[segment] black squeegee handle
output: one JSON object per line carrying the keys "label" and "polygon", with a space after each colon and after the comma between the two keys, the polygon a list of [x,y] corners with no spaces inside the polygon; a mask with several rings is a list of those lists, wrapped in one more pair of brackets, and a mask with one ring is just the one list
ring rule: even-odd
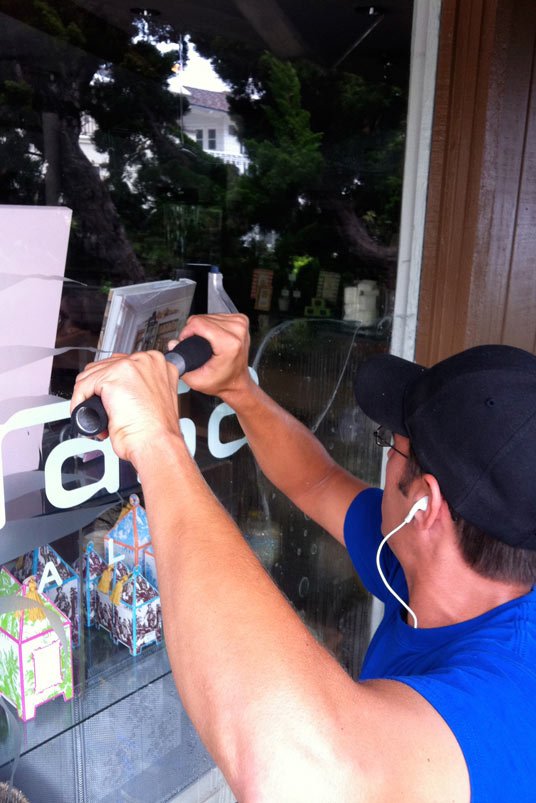
{"label": "black squeegee handle", "polygon": [[[178,367],[179,376],[196,369],[205,364],[213,354],[211,346],[207,339],[194,335],[181,342],[172,350],[166,353],[165,359]],[[89,437],[93,437],[107,430],[108,426],[108,417],[101,400],[99,396],[93,396],[80,404],[72,411],[71,419],[73,434],[79,434]]]}

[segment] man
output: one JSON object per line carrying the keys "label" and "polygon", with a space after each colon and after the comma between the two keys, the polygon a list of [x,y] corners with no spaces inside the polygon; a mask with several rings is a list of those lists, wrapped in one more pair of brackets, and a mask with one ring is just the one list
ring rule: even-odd
{"label": "man", "polygon": [[[356,378],[357,398],[365,413],[395,433],[392,439],[382,429],[376,437],[389,446],[384,495],[338,467],[309,431],[277,405],[250,378],[247,367],[249,345],[247,317],[219,315],[191,317],[180,338],[198,334],[210,340],[214,355],[206,365],[186,376],[191,387],[218,396],[234,408],[262,470],[295,504],[348,547],[366,585],[386,603],[385,616],[368,651],[361,682],[354,682],[313,637],[272,582],[206,484],[190,458],[177,426],[177,370],[155,351],[89,365],[77,380],[72,405],[98,393],[110,415],[109,432],[116,454],[132,462],[140,475],[155,549],[167,646],[177,686],[190,717],[241,803],[345,803],[349,801],[475,801],[535,800],[536,778],[532,747],[536,745],[536,597],[531,590],[536,570],[536,496],[532,491],[536,453],[536,357],[503,346],[472,350],[428,370],[385,354],[364,363]],[[462,549],[460,527],[476,530]],[[475,527],[487,526],[487,553]],[[505,541],[506,558],[493,552]]]}

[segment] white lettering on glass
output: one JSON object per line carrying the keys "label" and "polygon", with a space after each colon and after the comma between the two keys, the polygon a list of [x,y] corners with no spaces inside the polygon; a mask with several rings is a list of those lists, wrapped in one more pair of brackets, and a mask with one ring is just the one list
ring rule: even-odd
{"label": "white lettering on glass", "polygon": [[[82,438],[72,438],[56,445],[49,455],[44,465],[45,493],[47,498],[54,507],[61,509],[76,507],[89,499],[100,490],[104,489],[111,493],[117,492],[120,486],[119,461],[112,448],[110,439],[99,441]],[[17,411],[0,428],[0,529],[4,528],[6,521],[5,493],[2,454],[3,442],[6,435],[13,431],[59,421],[70,418],[70,401],[62,401]],[[62,475],[63,464],[69,458],[99,451],[103,454],[104,472],[100,479],[77,488],[67,489],[63,486]],[[232,408],[222,402],[213,410],[208,423],[208,448],[213,457],[220,459],[226,458],[238,451],[247,441],[245,437],[224,443],[220,437],[220,426],[223,419],[234,414]],[[197,436],[195,423],[190,418],[180,418],[180,426],[190,455],[195,456]],[[179,387],[179,394],[188,392],[189,388],[181,381]],[[254,369],[250,368],[250,374],[258,385],[258,378]]]}
{"label": "white lettering on glass", "polygon": [[[118,491],[120,483],[119,470],[119,460],[114,452],[109,438],[102,441],[96,441],[86,438],[75,438],[59,444],[51,451],[44,468],[46,496],[53,505],[61,509],[72,508],[85,502],[101,489],[106,489],[110,494]],[[62,480],[62,467],[67,458],[100,451],[104,458],[104,473],[100,480],[78,488],[70,489],[65,489]]]}
{"label": "white lettering on glass", "polygon": [[222,421],[225,417],[235,414],[230,406],[224,403],[220,403],[213,411],[210,417],[208,425],[208,447],[211,454],[218,459],[223,459],[228,457],[240,449],[247,441],[245,437],[225,443],[220,440],[220,426]]}

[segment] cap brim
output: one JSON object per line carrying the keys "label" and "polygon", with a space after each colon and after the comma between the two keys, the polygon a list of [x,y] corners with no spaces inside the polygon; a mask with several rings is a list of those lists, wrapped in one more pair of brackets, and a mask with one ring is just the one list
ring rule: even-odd
{"label": "cap brim", "polygon": [[422,366],[390,354],[379,354],[373,356],[362,363],[358,369],[354,381],[354,391],[358,405],[369,418],[378,423],[403,436],[409,436],[405,423],[404,406],[404,397],[408,388],[426,369]]}

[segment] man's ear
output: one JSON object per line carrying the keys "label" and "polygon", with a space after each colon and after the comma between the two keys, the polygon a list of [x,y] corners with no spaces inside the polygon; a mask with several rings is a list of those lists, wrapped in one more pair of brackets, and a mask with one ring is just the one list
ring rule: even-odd
{"label": "man's ear", "polygon": [[417,509],[415,513],[415,518],[420,527],[424,529],[429,529],[441,514],[444,501],[436,478],[430,474],[423,474],[419,480],[412,489],[413,504],[417,504],[420,499],[427,498],[426,506],[423,502],[421,509]]}

